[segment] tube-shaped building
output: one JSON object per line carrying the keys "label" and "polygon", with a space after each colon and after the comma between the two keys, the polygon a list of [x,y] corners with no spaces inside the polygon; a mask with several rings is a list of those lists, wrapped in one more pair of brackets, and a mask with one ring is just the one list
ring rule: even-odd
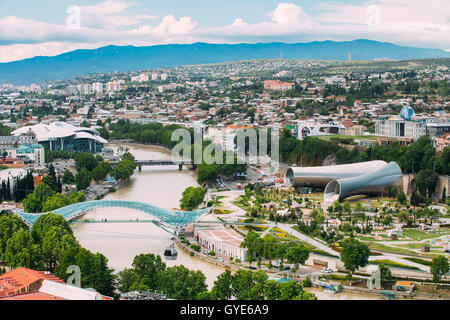
{"label": "tube-shaped building", "polygon": [[378,170],[382,168],[387,164],[386,161],[376,160],[374,161],[363,162],[350,164],[327,166],[303,167],[290,167],[286,172],[287,184],[294,187],[301,186],[308,186],[324,188],[331,180],[355,177],[378,171]]}
{"label": "tube-shaped building", "polygon": [[388,194],[392,186],[399,184],[402,176],[402,171],[396,162],[391,162],[373,172],[362,175],[347,178],[335,179],[332,180],[326,185],[324,193],[324,200],[329,202],[340,201],[348,197],[355,195],[373,195]]}

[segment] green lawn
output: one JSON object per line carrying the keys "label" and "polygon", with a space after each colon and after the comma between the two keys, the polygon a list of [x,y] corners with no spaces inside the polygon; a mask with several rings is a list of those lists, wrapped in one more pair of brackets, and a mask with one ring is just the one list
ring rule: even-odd
{"label": "green lawn", "polygon": [[419,230],[413,229],[403,229],[403,235],[408,237],[414,240],[419,240],[430,239],[439,237],[448,233],[449,232],[440,233],[442,232],[427,232]]}
{"label": "green lawn", "polygon": [[406,257],[403,259],[413,262],[427,266],[431,266],[431,261],[426,260],[418,258],[410,257]]}
{"label": "green lawn", "polygon": [[390,267],[402,268],[406,269],[415,270],[421,270],[420,268],[412,266],[407,265],[393,261],[384,259],[382,260],[373,260],[369,262],[372,264],[377,264],[375,265],[383,264]]}
{"label": "green lawn", "polygon": [[368,245],[371,250],[384,252],[388,252],[402,254],[413,255],[417,255],[417,252],[416,252],[406,249],[395,247],[393,247],[378,243],[368,243]]}
{"label": "green lawn", "polygon": [[396,244],[395,246],[404,248],[417,249],[422,249],[424,245],[427,245],[424,243],[409,243],[407,244]]}

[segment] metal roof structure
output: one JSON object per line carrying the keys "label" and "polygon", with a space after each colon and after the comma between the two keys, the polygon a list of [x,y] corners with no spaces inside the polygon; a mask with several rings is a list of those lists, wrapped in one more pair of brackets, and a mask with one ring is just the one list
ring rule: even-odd
{"label": "metal roof structure", "polygon": [[82,138],[95,140],[100,143],[106,144],[108,142],[104,138],[100,137],[99,132],[95,129],[84,127],[77,127],[65,122],[54,122],[50,124],[44,124],[40,123],[32,126],[25,126],[15,130],[14,130],[11,135],[18,136],[29,134],[30,130],[36,135],[36,139],[40,142],[65,138],[73,136],[75,140],[76,139],[82,139]]}
{"label": "metal roof structure", "polygon": [[389,194],[390,188],[395,185],[401,180],[402,172],[400,168],[396,162],[390,162],[381,168],[373,172],[367,174],[349,178],[339,179],[335,179],[329,182],[325,188],[324,195],[324,199],[331,201],[337,200],[341,201],[345,198],[355,195],[372,195]]}
{"label": "metal roof structure", "polygon": [[335,179],[348,178],[358,176],[376,171],[388,164],[384,161],[376,160],[372,161],[355,163],[339,165],[306,167],[291,167],[286,171],[287,182],[289,186],[300,186],[302,185],[316,187],[325,187],[331,180]]}

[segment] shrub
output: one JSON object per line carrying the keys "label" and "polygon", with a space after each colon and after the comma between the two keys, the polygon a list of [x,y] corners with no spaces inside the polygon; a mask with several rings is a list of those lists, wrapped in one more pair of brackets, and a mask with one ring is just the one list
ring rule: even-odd
{"label": "shrub", "polygon": [[303,282],[303,287],[311,287],[312,285],[312,283],[309,275],[303,280],[302,284]]}
{"label": "shrub", "polygon": [[209,255],[214,256],[215,256],[215,252],[213,251],[211,251],[210,250]]}
{"label": "shrub", "polygon": [[200,245],[194,244],[191,245],[191,249],[192,249],[197,252],[199,252],[201,248]]}

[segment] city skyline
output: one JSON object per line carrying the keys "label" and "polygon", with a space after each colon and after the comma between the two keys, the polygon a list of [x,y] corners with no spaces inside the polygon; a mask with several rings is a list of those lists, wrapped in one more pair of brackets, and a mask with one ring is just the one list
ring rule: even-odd
{"label": "city skyline", "polygon": [[170,1],[163,3],[142,0],[70,1],[63,0],[35,3],[26,1],[0,4],[0,62],[8,62],[41,55],[51,56],[77,49],[92,49],[111,44],[143,46],[162,44],[206,42],[212,43],[304,42],[329,40],[346,41],[361,38],[395,43],[400,45],[417,46],[450,50],[450,29],[448,13],[450,6],[448,2],[437,0],[425,1],[421,0],[409,1],[401,0],[391,3],[385,0],[363,1],[356,0],[348,1],[259,1],[213,3],[202,0],[187,4],[180,1]]}

